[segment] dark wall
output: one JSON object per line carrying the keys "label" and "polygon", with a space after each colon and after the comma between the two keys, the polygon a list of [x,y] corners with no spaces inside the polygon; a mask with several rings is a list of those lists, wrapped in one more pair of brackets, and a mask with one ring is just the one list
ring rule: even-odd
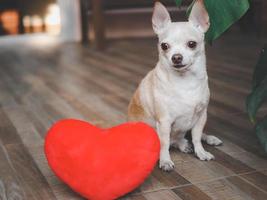
{"label": "dark wall", "polygon": [[[126,7],[133,8],[148,7],[152,7],[155,1],[153,0],[134,0],[130,1],[122,0],[103,0],[104,7],[107,8],[122,8]],[[175,5],[175,1],[173,0],[162,0],[161,2],[165,4],[170,6],[170,5],[174,6]]]}
{"label": "dark wall", "polygon": [[[159,1],[157,0],[102,0],[104,8],[105,9],[113,9],[130,8],[134,8],[153,7],[155,1]],[[164,5],[169,6],[175,6],[175,0],[160,0]],[[90,6],[88,7],[91,7],[91,0],[88,0]],[[191,2],[190,0],[186,0],[185,3]]]}

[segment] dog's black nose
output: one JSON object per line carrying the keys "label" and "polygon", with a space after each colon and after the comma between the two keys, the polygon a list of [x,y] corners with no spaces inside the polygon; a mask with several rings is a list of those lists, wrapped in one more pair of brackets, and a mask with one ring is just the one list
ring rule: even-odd
{"label": "dog's black nose", "polygon": [[172,62],[175,64],[181,64],[183,59],[183,56],[180,54],[174,54],[172,57]]}

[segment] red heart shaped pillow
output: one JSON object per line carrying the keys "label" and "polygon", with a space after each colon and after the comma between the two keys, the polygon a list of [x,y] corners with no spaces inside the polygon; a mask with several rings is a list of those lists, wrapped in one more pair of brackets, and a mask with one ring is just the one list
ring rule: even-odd
{"label": "red heart shaped pillow", "polygon": [[88,199],[103,200],[115,199],[131,191],[140,185],[153,169],[159,157],[160,143],[157,135],[153,129],[144,123],[127,123],[108,129],[101,129],[83,121],[69,119],[60,121],[53,125],[46,136],[45,147],[45,151],[48,162],[55,174],[75,191]]}

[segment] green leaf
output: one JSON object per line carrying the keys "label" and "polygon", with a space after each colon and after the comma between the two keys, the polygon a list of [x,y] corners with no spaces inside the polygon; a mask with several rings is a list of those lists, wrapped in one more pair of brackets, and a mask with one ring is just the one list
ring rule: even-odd
{"label": "green leaf", "polygon": [[217,38],[233,24],[237,21],[246,13],[249,8],[249,4],[248,0],[205,0],[205,5],[209,13],[211,26],[206,34],[206,40],[211,43],[211,42]]}
{"label": "green leaf", "polygon": [[183,0],[175,0],[176,5],[179,6],[180,6]]}
{"label": "green leaf", "polygon": [[258,110],[264,101],[266,100],[267,96],[267,78],[256,88],[252,92],[247,98],[246,102],[247,106],[247,110],[251,121],[254,123],[255,121],[255,117]]}
{"label": "green leaf", "polygon": [[[212,41],[216,39],[224,32],[233,24],[237,21],[246,13],[249,8],[249,4],[248,0],[205,0],[205,6],[209,14],[211,24],[209,29],[207,32],[205,37],[207,42],[212,43]],[[193,4],[195,1],[189,6],[187,13],[189,15],[190,12]]]}
{"label": "green leaf", "polygon": [[260,57],[254,71],[252,84],[252,88],[254,89],[260,85],[267,75],[267,45],[265,45],[265,46],[262,50]]}
{"label": "green leaf", "polygon": [[263,120],[258,123],[257,124],[255,129],[256,131],[256,133],[260,141],[260,142],[264,149],[267,154],[267,116],[265,116]]}

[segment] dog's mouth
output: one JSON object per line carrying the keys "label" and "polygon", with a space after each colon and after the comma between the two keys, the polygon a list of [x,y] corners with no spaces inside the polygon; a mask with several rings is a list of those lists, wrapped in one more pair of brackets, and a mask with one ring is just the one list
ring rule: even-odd
{"label": "dog's mouth", "polygon": [[188,65],[177,64],[172,66],[175,67],[173,68],[180,69],[184,68]]}
{"label": "dog's mouth", "polygon": [[190,66],[192,65],[190,64],[187,65],[181,64],[177,65],[173,65],[173,68],[178,71],[185,72],[183,71],[188,71]]}

